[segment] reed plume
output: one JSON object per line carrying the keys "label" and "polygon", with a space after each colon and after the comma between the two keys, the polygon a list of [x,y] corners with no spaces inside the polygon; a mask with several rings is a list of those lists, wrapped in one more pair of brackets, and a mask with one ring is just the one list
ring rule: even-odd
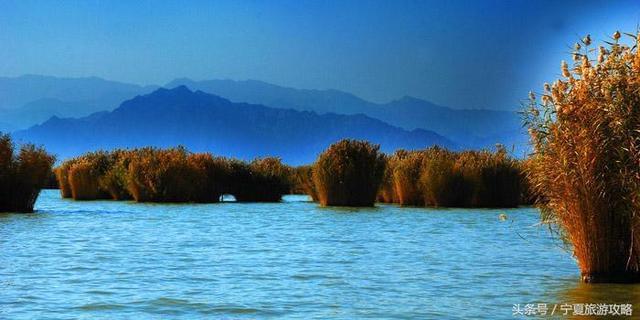
{"label": "reed plume", "polygon": [[598,57],[594,64],[589,56],[593,50],[587,45],[577,53],[584,57],[576,61],[572,68],[562,63],[562,78],[553,83],[542,101],[532,99],[524,110],[525,122],[529,129],[534,152],[527,167],[527,174],[532,189],[539,197],[537,204],[541,209],[542,219],[569,244],[578,262],[584,282],[640,282],[640,219],[637,214],[640,210],[640,107],[640,52],[637,46],[638,36],[629,34],[632,43],[627,45],[620,42],[621,34],[616,32],[605,48],[598,50]]}

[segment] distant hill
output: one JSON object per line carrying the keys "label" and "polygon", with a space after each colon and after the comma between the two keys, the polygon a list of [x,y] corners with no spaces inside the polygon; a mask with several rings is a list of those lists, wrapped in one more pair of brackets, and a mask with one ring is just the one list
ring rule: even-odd
{"label": "distant hill", "polygon": [[235,103],[221,97],[199,91],[194,92],[182,85],[173,89],[159,89],[150,94],[139,96],[124,102],[116,109],[110,112],[103,112],[79,119],[65,119],[54,117],[40,125],[13,133],[16,139],[23,142],[28,141],[43,145],[52,152],[63,158],[102,148],[135,147],[151,145],[161,147],[183,145],[194,151],[210,151],[216,154],[251,159],[258,156],[273,155],[282,157],[287,163],[298,164],[311,162],[328,145],[343,138],[365,139],[380,144],[383,150],[389,152],[399,148],[415,149],[437,144],[455,149],[455,144],[446,138],[431,131],[419,129],[408,131],[363,115],[340,115],[330,113],[319,115],[314,112],[272,108],[257,104]]}
{"label": "distant hill", "polygon": [[[5,126],[13,129],[26,128],[46,120],[53,116],[66,117],[81,117],[99,111],[114,109],[123,101],[137,95],[151,92],[158,86],[142,86],[106,80],[94,77],[84,78],[64,78],[35,75],[26,75],[18,77],[0,77],[0,122],[10,124]],[[0,131],[4,127],[0,125]]]}
{"label": "distant hill", "polygon": [[222,96],[236,102],[246,102],[267,105],[273,107],[312,111],[319,113],[362,114],[384,121],[395,126],[410,130],[420,128],[437,132],[468,148],[493,147],[497,142],[509,146],[515,144],[522,145],[526,143],[526,136],[522,130],[520,118],[516,112],[485,109],[455,109],[437,105],[418,98],[406,97],[383,104],[372,103],[345,92],[334,90],[313,90],[288,88],[254,80],[239,81],[227,80],[217,80],[195,81],[185,78],[181,78],[168,83],[167,87],[183,85],[195,90],[200,90]]}

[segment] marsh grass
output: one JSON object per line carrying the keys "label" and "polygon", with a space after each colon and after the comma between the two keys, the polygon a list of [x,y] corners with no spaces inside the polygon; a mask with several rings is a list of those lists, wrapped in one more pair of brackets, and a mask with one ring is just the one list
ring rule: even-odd
{"label": "marsh grass", "polygon": [[394,164],[392,168],[392,173],[393,189],[395,192],[395,199],[401,206],[423,206],[425,203],[425,198],[419,181],[425,159],[425,153],[418,151],[408,152],[404,157],[399,157]]}
{"label": "marsh grass", "polygon": [[242,165],[236,164],[231,176],[234,186],[233,194],[238,202],[277,202],[281,200],[283,195],[288,193],[291,187],[290,178],[292,169],[284,165],[279,158],[268,157],[253,160],[251,163]]}
{"label": "marsh grass", "polygon": [[494,153],[485,150],[475,151],[453,152],[436,146],[424,150],[410,151],[400,150],[388,157],[385,177],[378,198],[386,202],[414,206],[453,207],[516,207],[521,203],[523,176],[520,163],[508,155],[505,149],[499,145]]}
{"label": "marsh grass", "polygon": [[220,202],[223,194],[233,194],[239,202],[271,202],[280,201],[283,195],[288,193],[291,188],[293,170],[284,164],[277,158],[261,158],[248,163],[240,160],[215,157],[207,153],[191,153],[181,147],[167,149],[145,148],[130,150],[115,150],[111,152],[93,152],[63,162],[55,171],[59,181],[62,196],[80,200],[91,200],[102,199],[125,200],[133,199],[138,202],[187,202],[210,203]]}
{"label": "marsh grass", "polygon": [[188,166],[193,168],[198,176],[194,181],[194,194],[190,198],[191,201],[201,203],[215,203],[220,202],[223,194],[230,192],[226,186],[231,182],[229,163],[227,159],[220,157],[215,157],[208,153],[199,153],[195,154],[190,154],[187,159]]}
{"label": "marsh grass", "polygon": [[574,59],[572,66],[563,61],[561,65],[562,77],[551,85],[546,84],[539,100],[533,92],[524,113],[534,151],[527,169],[531,187],[538,196],[538,205],[541,209],[542,219],[570,245],[576,258],[585,282],[640,282],[640,171],[640,63],[639,36],[628,33],[631,43],[622,43],[620,32],[615,32],[611,40],[595,50],[591,47],[591,39],[587,37],[577,44],[572,55]]}
{"label": "marsh grass", "polygon": [[377,198],[378,202],[387,203],[399,203],[396,187],[394,180],[394,171],[399,161],[400,161],[410,153],[402,149],[397,150],[391,155],[385,158],[386,160],[386,165],[381,184],[379,192]]}
{"label": "marsh grass", "polygon": [[313,165],[304,165],[295,168],[293,174],[293,187],[294,193],[298,193],[305,194],[311,197],[312,201],[317,202],[318,198],[317,193],[313,179]]}
{"label": "marsh grass", "polygon": [[384,154],[379,151],[379,145],[374,145],[364,141],[348,140],[343,140],[332,145],[320,155],[313,168],[313,176],[319,201],[322,206],[344,206],[365,207],[374,205],[384,175],[386,163]]}
{"label": "marsh grass", "polygon": [[188,202],[192,201],[201,177],[194,166],[189,165],[188,158],[188,152],[182,147],[165,149],[146,148],[134,151],[129,163],[128,174],[128,191],[137,202]]}
{"label": "marsh grass", "polygon": [[99,187],[110,195],[113,200],[129,200],[133,198],[130,193],[127,187],[128,185],[128,170],[129,164],[132,158],[132,152],[127,150],[118,150],[120,149],[112,151],[109,155],[110,159],[109,162],[110,166],[106,170],[98,179]]}
{"label": "marsh grass", "polygon": [[54,173],[55,173],[59,188],[62,198],[72,198],[72,194],[71,187],[69,183],[69,179],[68,177],[71,166],[75,163],[76,159],[69,159],[61,164],[60,166],[54,169]]}
{"label": "marsh grass", "polygon": [[107,190],[101,187],[100,181],[103,175],[108,171],[112,164],[112,158],[110,154],[104,151],[98,151],[89,153],[77,158],[69,168],[68,175],[68,182],[71,189],[71,195],[74,200],[86,200],[107,199],[112,198]]}
{"label": "marsh grass", "polygon": [[459,154],[437,147],[428,148],[424,153],[425,157],[419,179],[420,187],[423,193],[425,205],[437,207],[467,207],[472,191],[469,183],[463,176],[458,159]]}
{"label": "marsh grass", "polygon": [[33,208],[40,191],[46,184],[51,174],[53,165],[55,158],[47,153],[44,149],[29,144],[21,146],[19,152],[16,154],[11,138],[7,135],[0,135],[0,212],[33,212]]}

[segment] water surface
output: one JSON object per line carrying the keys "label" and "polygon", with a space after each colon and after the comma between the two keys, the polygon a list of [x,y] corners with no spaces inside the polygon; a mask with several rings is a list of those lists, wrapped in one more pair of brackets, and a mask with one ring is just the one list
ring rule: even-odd
{"label": "water surface", "polygon": [[[76,202],[59,198],[58,191],[48,190],[41,194],[34,214],[0,214],[0,318],[21,319],[46,318],[71,319],[122,318],[225,318],[229,319],[256,318],[394,318],[451,319],[461,318],[512,319],[513,304],[590,302],[631,303],[640,299],[631,286],[586,286],[580,284],[576,264],[543,227],[537,227],[538,211],[530,208],[506,210],[400,208],[389,204],[367,209],[321,208],[301,196],[287,196],[282,204],[249,204],[229,203],[198,205],[166,205],[108,201]],[[508,218],[505,222],[498,218],[503,212]]]}

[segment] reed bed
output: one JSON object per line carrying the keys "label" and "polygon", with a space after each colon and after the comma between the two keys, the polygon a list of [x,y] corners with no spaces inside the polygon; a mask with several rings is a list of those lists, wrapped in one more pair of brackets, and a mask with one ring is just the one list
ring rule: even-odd
{"label": "reed bed", "polygon": [[602,46],[593,49],[590,37],[586,37],[576,44],[572,66],[563,61],[561,65],[562,77],[552,84],[545,84],[543,93],[537,95],[532,93],[524,113],[534,151],[527,169],[531,187],[539,197],[537,203],[542,213],[542,219],[569,244],[577,260],[584,282],[640,282],[640,201],[640,98],[640,55],[638,35],[627,34],[631,42],[625,44],[619,31]]}
{"label": "reed bed", "polygon": [[423,206],[425,203],[425,198],[419,184],[419,181],[422,169],[425,159],[425,154],[419,151],[408,152],[408,153],[402,157],[398,158],[393,166],[391,178],[393,182],[393,189],[395,192],[395,199],[400,205],[407,206]]}
{"label": "reed bed", "polygon": [[101,187],[100,181],[103,175],[108,171],[112,164],[113,159],[109,153],[103,151],[99,151],[87,154],[75,160],[69,169],[67,178],[71,191],[71,195],[74,200],[83,200],[110,199],[109,191]]}
{"label": "reed bed", "polygon": [[384,154],[379,151],[379,146],[362,141],[350,140],[343,140],[332,145],[320,155],[313,168],[313,177],[319,202],[323,206],[346,206],[365,207],[374,205],[384,175],[386,163]]}
{"label": "reed bed", "polygon": [[410,153],[404,149],[400,149],[395,151],[392,155],[386,158],[387,162],[380,189],[377,197],[378,201],[384,203],[399,203],[396,187],[393,177],[394,170],[399,162]]}
{"label": "reed bed", "polygon": [[188,152],[183,148],[160,149],[150,148],[144,148],[133,153],[128,170],[128,189],[135,201],[140,202],[191,202],[202,177],[198,173],[195,167],[190,165],[188,161]]}
{"label": "reed bed", "polygon": [[9,135],[0,135],[0,212],[33,212],[33,208],[40,191],[47,183],[52,171],[52,168],[55,158],[47,153],[44,149],[29,144],[21,146],[19,151],[16,153],[15,147]]}
{"label": "reed bed", "polygon": [[471,202],[470,200],[472,192],[470,183],[464,178],[461,168],[460,154],[455,153],[439,147],[432,147],[423,152],[424,157],[422,169],[419,176],[419,187],[423,194],[424,198],[424,203],[427,206],[440,207],[469,207]]}
{"label": "reed bed", "polygon": [[278,158],[267,158],[257,159],[249,163],[240,160],[215,157],[207,153],[190,153],[186,149],[179,147],[167,149],[145,148],[130,150],[115,150],[111,152],[93,152],[65,161],[55,170],[62,196],[80,200],[112,199],[117,200],[134,200],[138,202],[185,202],[208,203],[220,202],[223,194],[233,194],[239,202],[278,202],[291,188],[291,168],[282,164]]}
{"label": "reed bed", "polygon": [[129,164],[131,161],[133,153],[127,150],[122,150],[118,149],[110,153],[109,168],[98,178],[99,187],[107,192],[113,200],[129,200],[133,198],[128,189],[128,172]]}
{"label": "reed bed", "polygon": [[387,158],[387,168],[378,197],[379,201],[389,203],[395,203],[406,206],[461,207],[493,207],[498,208],[517,207],[526,198],[522,194],[524,181],[521,162],[507,155],[507,151],[500,145],[494,153],[485,150],[476,151],[453,152],[437,146],[427,149],[413,151],[399,150]]}
{"label": "reed bed", "polygon": [[250,164],[235,165],[232,174],[233,194],[238,202],[277,202],[281,200],[283,194],[287,194],[291,187],[290,178],[292,169],[282,164],[279,158],[268,157],[254,160]]}
{"label": "reed bed", "polygon": [[54,169],[54,170],[62,198],[72,198],[71,186],[70,186],[68,177],[69,171],[71,167],[76,161],[76,159],[71,159],[64,162],[58,167]]}

